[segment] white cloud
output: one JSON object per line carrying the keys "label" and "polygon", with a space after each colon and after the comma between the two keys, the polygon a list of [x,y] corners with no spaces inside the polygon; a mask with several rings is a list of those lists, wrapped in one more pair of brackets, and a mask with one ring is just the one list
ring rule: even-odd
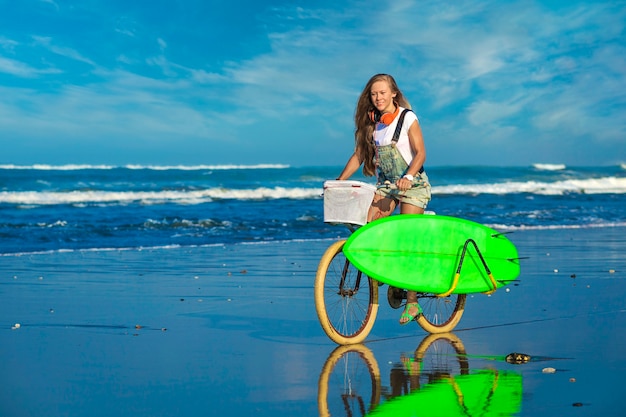
{"label": "white cloud", "polygon": [[17,41],[11,39],[3,38],[5,37],[0,37],[0,47],[5,50],[12,52],[14,52],[15,48],[15,47],[19,45]]}
{"label": "white cloud", "polygon": [[[230,130],[223,135],[244,137],[250,129],[270,121],[298,123],[300,136],[322,135],[330,148],[337,145],[337,137],[345,138],[345,148],[351,148],[352,114],[359,91],[372,74],[385,71],[395,75],[429,133],[445,143],[454,143],[469,156],[481,141],[519,143],[563,140],[561,136],[610,141],[622,140],[625,131],[626,51],[621,39],[626,19],[625,6],[579,2],[554,11],[538,2],[415,2],[406,0],[364,8],[357,2],[336,5],[332,9],[293,7],[273,8],[263,17],[269,49],[255,55],[218,61],[202,46],[178,44],[172,32],[148,33],[140,15],[119,18],[110,29],[133,42],[133,49],[115,48],[111,60],[125,69],[112,68],[101,55],[49,37],[35,36],[35,46],[60,56],[91,65],[89,77],[79,82],[72,67],[48,57],[47,66],[65,74],[53,83],[66,84],[53,95],[31,101],[51,129],[58,119],[58,132],[84,129],[79,124],[96,126],[101,133],[130,132],[140,137],[163,137],[177,133],[191,137],[214,136],[218,126]],[[34,62],[0,57],[0,72],[33,79],[54,70],[36,70]],[[0,46],[12,53],[20,45],[0,38]],[[187,52],[205,58],[185,61],[182,57]],[[6,87],[5,93],[20,96],[23,92]],[[284,142],[293,147],[290,136]],[[276,129],[265,134],[278,135]]]}
{"label": "white cloud", "polygon": [[53,6],[58,12],[59,8],[59,7],[57,3],[53,0],[39,0],[43,3],[49,4]]}
{"label": "white cloud", "polygon": [[167,48],[167,44],[166,41],[161,38],[159,38],[158,37],[157,42],[161,51],[163,51]]}
{"label": "white cloud", "polygon": [[90,59],[84,56],[73,48],[55,45],[50,37],[36,36],[32,36],[37,45],[41,46],[47,49],[51,52],[58,55],[77,61],[89,64],[95,66],[96,64]]}
{"label": "white cloud", "polygon": [[38,74],[37,70],[21,62],[11,59],[0,57],[0,72],[26,78],[34,77]]}
{"label": "white cloud", "polygon": [[524,101],[520,100],[514,100],[511,102],[501,102],[479,101],[472,104],[468,110],[468,118],[471,123],[476,126],[481,126],[493,123],[497,123],[503,119],[507,119],[516,114],[524,107]]}
{"label": "white cloud", "polygon": [[41,75],[46,74],[57,74],[61,72],[56,69],[49,68],[41,69],[35,68],[25,63],[12,59],[0,57],[0,73],[4,73],[12,75],[23,78],[35,78]]}

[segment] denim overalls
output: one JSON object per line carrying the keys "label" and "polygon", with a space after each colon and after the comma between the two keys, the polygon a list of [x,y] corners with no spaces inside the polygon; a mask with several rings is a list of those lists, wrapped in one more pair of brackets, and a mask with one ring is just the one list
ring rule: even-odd
{"label": "denim overalls", "polygon": [[[407,173],[408,165],[397,148],[396,144],[399,138],[405,113],[409,110],[404,110],[400,116],[391,144],[383,146],[376,146],[377,183],[381,185],[388,181],[392,184],[394,184]],[[405,191],[393,190],[390,195],[400,199],[406,195],[410,200],[411,194],[415,193],[416,189],[423,188],[420,193],[426,201],[423,203],[424,207],[428,200],[430,200],[430,184],[422,166],[419,172],[414,178],[411,189]]]}

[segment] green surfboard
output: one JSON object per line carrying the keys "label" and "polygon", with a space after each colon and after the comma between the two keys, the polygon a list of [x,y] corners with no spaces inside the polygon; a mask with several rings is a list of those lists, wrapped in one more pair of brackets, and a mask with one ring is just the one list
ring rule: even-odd
{"label": "green surfboard", "polygon": [[481,224],[460,218],[436,215],[411,215],[406,214],[387,217],[370,223],[360,228],[348,239],[343,248],[344,254],[354,266],[369,276],[388,285],[409,290],[439,294],[449,292],[460,294],[488,292],[507,284],[516,279],[520,272],[519,258],[516,247],[505,235]]}
{"label": "green surfboard", "polygon": [[373,409],[367,416],[391,416],[395,417],[410,416],[440,416],[444,417],[463,416],[512,416],[518,414],[521,408],[521,403],[523,388],[521,375],[513,372],[500,372],[493,370],[483,370],[470,374],[450,377],[428,384],[423,388],[408,395],[394,398]]}

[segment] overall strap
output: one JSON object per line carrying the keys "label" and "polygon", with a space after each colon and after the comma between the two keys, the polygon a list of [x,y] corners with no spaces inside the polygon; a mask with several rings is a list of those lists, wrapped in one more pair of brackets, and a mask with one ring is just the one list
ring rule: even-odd
{"label": "overall strap", "polygon": [[[392,138],[392,144],[395,144],[394,145],[398,142],[404,119],[407,112],[411,111],[413,111],[408,109],[404,109],[400,115],[398,121],[394,134]],[[419,174],[422,174],[424,171],[424,166],[420,167]]]}
{"label": "overall strap", "polygon": [[407,112],[412,111],[408,109],[404,109],[401,113],[398,120],[396,128],[394,134],[392,138],[392,142],[396,144],[399,139],[404,119]]}

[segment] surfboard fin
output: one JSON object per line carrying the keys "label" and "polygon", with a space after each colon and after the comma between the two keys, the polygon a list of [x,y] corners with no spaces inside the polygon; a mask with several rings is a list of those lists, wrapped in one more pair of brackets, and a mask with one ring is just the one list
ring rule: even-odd
{"label": "surfboard fin", "polygon": [[510,231],[506,232],[501,232],[491,235],[491,237],[498,238],[496,237],[504,236],[504,235],[513,233],[513,231]]}

